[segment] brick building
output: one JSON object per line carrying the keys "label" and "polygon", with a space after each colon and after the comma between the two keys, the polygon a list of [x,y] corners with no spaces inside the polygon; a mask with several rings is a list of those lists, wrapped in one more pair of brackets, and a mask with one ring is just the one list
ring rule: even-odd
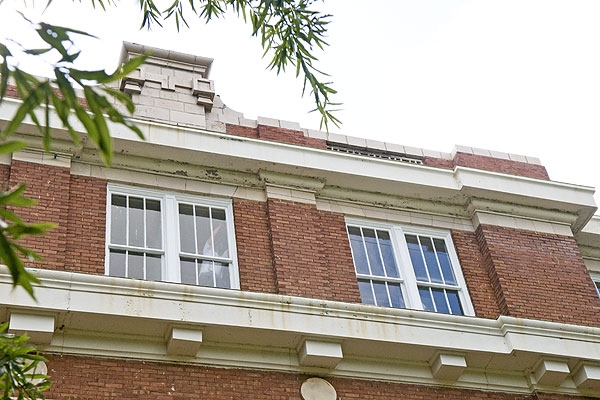
{"label": "brick building", "polygon": [[[54,221],[60,225],[47,236],[27,243],[46,258],[34,271],[44,285],[35,288],[36,303],[21,288],[13,291],[7,269],[0,270],[0,321],[9,321],[12,332],[27,332],[48,360],[47,367],[54,383],[46,397],[53,399],[151,398],[156,399],[463,399],[563,399],[600,397],[600,299],[593,279],[600,281],[600,221],[591,188],[552,181],[537,158],[459,146],[451,154],[303,129],[296,123],[265,118],[250,120],[223,105],[209,76],[212,59],[155,49],[147,63],[120,83],[120,89],[131,95],[137,106],[135,117],[147,140],[141,141],[121,126],[111,126],[115,152],[112,167],[105,167],[90,143],[76,148],[56,122],[52,154],[44,153],[34,126],[25,124],[19,133],[31,147],[0,160],[1,178],[10,185],[29,181],[28,194],[40,202],[23,216],[29,221]],[[0,106],[0,119],[9,120],[20,102],[14,94]],[[148,50],[139,45],[125,44],[122,58]]]}

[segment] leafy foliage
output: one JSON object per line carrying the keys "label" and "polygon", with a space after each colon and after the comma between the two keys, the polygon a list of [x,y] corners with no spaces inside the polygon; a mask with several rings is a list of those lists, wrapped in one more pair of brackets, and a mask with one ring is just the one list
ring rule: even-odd
{"label": "leafy foliage", "polygon": [[45,399],[42,392],[50,387],[51,383],[48,376],[39,373],[39,363],[47,360],[38,354],[35,348],[25,344],[28,339],[27,335],[17,336],[6,333],[7,324],[0,325],[0,393],[3,400],[12,398],[21,399]]}
{"label": "leafy foliage", "polygon": [[[144,61],[145,56],[136,57],[127,62],[110,75],[103,70],[87,71],[75,68],[74,63],[81,53],[74,49],[71,35],[89,35],[84,32],[40,22],[35,28],[38,35],[48,47],[37,49],[28,49],[24,52],[31,55],[38,55],[55,52],[60,58],[53,66],[55,79],[39,79],[16,67],[11,65],[12,52],[4,44],[0,43],[0,55],[2,59],[0,66],[0,103],[5,99],[9,82],[13,81],[19,96],[23,100],[12,119],[0,133],[0,154],[8,154],[25,148],[27,143],[9,138],[19,127],[28,116],[33,122],[42,136],[45,149],[49,152],[51,139],[50,126],[50,115],[53,110],[76,144],[80,144],[79,132],[74,125],[77,121],[83,126],[87,135],[100,151],[101,157],[106,164],[110,163],[112,152],[111,138],[106,120],[125,125],[143,139],[142,134],[138,127],[118,110],[114,105],[113,98],[123,104],[131,114],[134,110],[134,106],[130,98],[123,93],[106,86],[106,84],[117,81],[137,68]],[[25,185],[23,184],[7,191],[0,192],[0,261],[9,267],[14,286],[20,285],[33,297],[32,283],[38,283],[37,278],[27,271],[21,257],[31,260],[41,259],[36,253],[18,244],[17,240],[26,235],[38,235],[43,234],[55,225],[47,223],[29,224],[20,219],[10,208],[35,206],[36,202],[23,196]],[[75,84],[81,87],[85,100],[81,100],[76,93]]]}
{"label": "leafy foliage", "polygon": [[331,15],[321,13],[312,8],[316,0],[174,0],[168,8],[161,12],[157,7],[154,0],[139,0],[143,15],[142,27],[150,28],[152,22],[162,26],[162,21],[174,17],[177,28],[182,24],[188,26],[185,14],[184,4],[188,4],[193,14],[207,22],[223,16],[228,10],[232,10],[252,24],[252,36],[261,36],[261,43],[266,55],[272,53],[272,58],[268,67],[279,73],[289,65],[295,66],[297,78],[301,73],[303,77],[303,96],[308,86],[314,98],[316,107],[313,111],[321,113],[321,127],[329,128],[329,122],[339,127],[341,122],[333,113],[338,110],[331,108],[341,105],[330,98],[337,93],[332,87],[332,83],[321,79],[329,77],[315,66],[317,59],[313,53],[316,48],[323,50],[326,45],[325,36]]}

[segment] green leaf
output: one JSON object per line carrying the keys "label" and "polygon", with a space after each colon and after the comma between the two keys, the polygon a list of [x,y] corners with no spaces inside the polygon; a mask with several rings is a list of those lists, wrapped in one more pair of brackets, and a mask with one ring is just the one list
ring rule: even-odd
{"label": "green leaf", "polygon": [[25,142],[21,141],[11,141],[0,144],[0,154],[6,154],[13,153],[17,151],[19,151],[27,147],[29,145]]}

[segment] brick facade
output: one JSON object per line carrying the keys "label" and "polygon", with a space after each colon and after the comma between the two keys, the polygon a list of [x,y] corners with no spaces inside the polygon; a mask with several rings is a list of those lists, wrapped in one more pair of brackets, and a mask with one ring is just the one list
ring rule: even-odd
{"label": "brick facade", "polygon": [[[244,399],[263,400],[301,400],[300,386],[309,376],[296,374],[238,369],[226,369],[187,365],[86,357],[49,355],[48,370],[54,384],[45,394],[47,398],[57,399],[90,400],[113,398],[128,399],[140,399],[151,398],[156,400],[167,399],[238,400]],[[381,400],[400,399],[418,400],[427,399],[523,400],[562,400],[575,399],[586,400],[592,398],[543,394],[531,395],[507,394],[502,393],[382,382],[350,379],[334,378],[329,380],[335,388],[339,399]]]}
{"label": "brick facade", "polygon": [[24,220],[29,223],[38,222],[52,222],[58,225],[55,229],[50,230],[48,234],[39,236],[27,236],[19,242],[34,251],[44,258],[44,262],[29,263],[35,266],[61,270],[65,269],[65,254],[67,246],[67,224],[69,213],[70,170],[67,168],[13,160],[10,170],[9,184],[11,188],[23,183],[27,183],[25,195],[37,201],[38,205],[25,209],[12,209]]}
{"label": "brick facade", "polygon": [[107,184],[106,180],[83,176],[71,175],[70,182],[69,214],[67,224],[67,240],[66,269],[76,272],[80,272],[96,274],[104,274],[106,218],[106,190]]}
{"label": "brick facade", "polygon": [[480,317],[495,319],[501,314],[497,303],[495,294],[489,279],[488,272],[483,260],[482,254],[479,250],[477,240],[475,234],[471,232],[453,230],[452,237],[469,293],[472,302],[475,310],[475,314]]}
{"label": "brick facade", "polygon": [[483,258],[497,302],[501,314],[527,318],[600,327],[600,303],[594,285],[586,268],[574,238],[570,237],[496,226],[479,225],[476,234]]}
{"label": "brick facade", "polygon": [[317,211],[315,205],[301,203],[278,199],[268,199],[268,216],[274,265],[275,269],[277,291],[281,294],[343,301],[360,302],[360,297],[344,223],[344,215]]}
{"label": "brick facade", "polygon": [[273,266],[269,228],[267,218],[267,208],[265,202],[238,199],[234,199],[233,204],[239,272],[241,289],[251,291],[277,293],[276,287],[275,274]]}

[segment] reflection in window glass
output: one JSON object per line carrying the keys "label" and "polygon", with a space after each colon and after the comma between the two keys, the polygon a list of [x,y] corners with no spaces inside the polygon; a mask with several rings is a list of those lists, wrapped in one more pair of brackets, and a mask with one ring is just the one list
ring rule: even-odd
{"label": "reflection in window glass", "polygon": [[362,238],[362,234],[360,228],[356,227],[349,226],[348,231],[355,267],[357,273],[368,275],[370,273],[368,265],[364,246]]}
{"label": "reflection in window glass", "polygon": [[195,206],[196,216],[196,223],[197,245],[197,253],[202,255],[213,256],[213,251],[211,229],[210,211],[208,207]]}
{"label": "reflection in window glass", "polygon": [[443,283],[440,270],[437,262],[437,258],[433,248],[433,244],[431,238],[427,237],[419,236],[419,238],[425,259],[430,278],[430,282],[437,283]]}
{"label": "reflection in window glass", "polygon": [[193,206],[179,203],[179,219],[180,241],[181,251],[188,253],[196,253],[195,241],[194,224],[194,213]]}
{"label": "reflection in window glass", "polygon": [[443,277],[446,284],[456,285],[456,282],[452,268],[449,256],[443,239],[434,239],[434,243],[439,262],[442,270]]}
{"label": "reflection in window glass", "polygon": [[372,275],[381,276],[385,276],[376,237],[374,229],[364,229],[363,227],[363,232],[367,253]]}
{"label": "reflection in window glass", "polygon": [[128,223],[129,239],[128,246],[144,247],[144,200],[141,198],[133,197],[129,197],[129,218]]}
{"label": "reflection in window glass", "polygon": [[415,274],[418,281],[428,282],[429,280],[425,267],[421,251],[419,242],[416,235],[405,235],[407,243],[410,256]]}
{"label": "reflection in window glass", "polygon": [[373,295],[371,284],[369,280],[363,280],[359,279],[358,282],[361,299],[362,303],[365,304],[376,305]]}
{"label": "reflection in window glass", "polygon": [[110,237],[111,243],[116,244],[126,245],[126,234],[127,230],[126,226],[127,222],[127,201],[126,196],[116,195],[113,194],[111,198],[111,235]]}

